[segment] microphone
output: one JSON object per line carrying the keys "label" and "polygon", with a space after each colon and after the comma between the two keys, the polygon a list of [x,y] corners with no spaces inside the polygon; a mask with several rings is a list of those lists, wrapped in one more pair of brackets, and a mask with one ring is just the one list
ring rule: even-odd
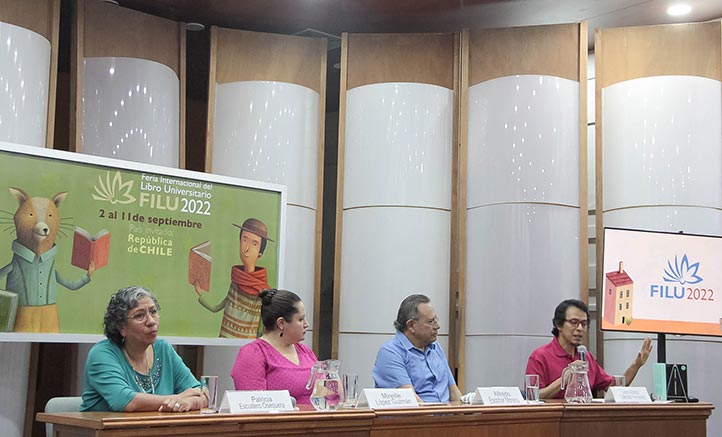
{"label": "microphone", "polygon": [[587,361],[587,356],[588,352],[587,348],[583,345],[581,345],[577,347],[577,349],[579,353],[580,359],[585,362]]}

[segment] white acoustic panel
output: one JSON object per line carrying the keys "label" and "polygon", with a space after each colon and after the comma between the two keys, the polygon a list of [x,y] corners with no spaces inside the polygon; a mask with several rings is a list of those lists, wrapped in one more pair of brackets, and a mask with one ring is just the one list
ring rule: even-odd
{"label": "white acoustic panel", "polygon": [[77,357],[76,357],[78,365],[76,367],[76,382],[75,393],[82,393],[84,389],[84,372],[88,354],[94,343],[78,343],[77,346]]}
{"label": "white acoustic panel", "polygon": [[372,375],[373,366],[379,349],[385,342],[393,338],[393,334],[376,335],[362,334],[349,334],[341,332],[338,337],[338,358],[341,362],[341,368],[344,373],[359,374],[359,389],[375,387]]}
{"label": "white acoustic panel", "polygon": [[468,191],[467,206],[472,207],[505,202],[543,202],[579,206],[579,83],[558,77],[538,75],[523,75],[497,78],[473,86],[469,88],[467,184]]}
{"label": "white acoustic panel", "polygon": [[422,293],[429,297],[440,321],[440,333],[448,333],[448,317],[450,262],[450,212],[432,209],[375,207],[343,211],[343,225],[339,312],[339,331],[346,332],[393,333],[393,325],[400,302],[410,294]]}
{"label": "white acoustic panel", "polygon": [[466,297],[466,334],[544,334],[551,329],[551,319],[555,306],[564,299],[579,297],[580,275],[579,208],[538,204],[502,204],[472,209],[467,212]]}
{"label": "white acoustic panel", "polygon": [[[236,359],[239,350],[241,346],[203,346],[203,375],[215,375],[219,377],[219,394],[224,393],[225,390],[234,390],[235,388],[233,380],[230,375]],[[311,343],[311,338],[308,332],[303,343],[310,347]]]}
{"label": "white acoustic panel", "polygon": [[588,238],[595,238],[597,237],[596,232],[597,234],[596,225],[596,214],[590,214],[592,215],[588,215],[588,224],[587,228]]}
{"label": "white acoustic panel", "polygon": [[315,263],[316,211],[311,209],[297,206],[289,205],[287,209],[286,224],[285,256],[284,281],[284,288],[295,292],[303,300],[306,310],[306,318],[310,326],[313,326]]}
{"label": "white acoustic panel", "polygon": [[316,209],[318,161],[318,124],[319,94],[310,88],[290,83],[270,81],[242,81],[215,85],[214,140],[212,152],[212,173],[286,185],[288,189],[288,203]]}
{"label": "white acoustic panel", "polygon": [[587,84],[587,124],[595,124],[596,104],[596,81],[593,77],[588,79]]}
{"label": "white acoustic panel", "polygon": [[0,397],[0,433],[5,436],[23,436],[23,426],[26,415],[26,405],[31,363],[31,343],[25,342],[0,342],[0,366],[3,370],[3,375],[0,379],[0,388],[4,395]]}
{"label": "white acoustic panel", "polygon": [[51,49],[50,42],[44,37],[27,29],[0,21],[0,141],[39,147],[45,147],[47,127],[48,98]]}
{"label": "white acoustic panel", "polygon": [[82,152],[88,154],[177,168],[179,164],[179,79],[171,68],[163,64],[149,60],[118,57],[94,57],[84,59],[83,88],[82,92],[83,100]]}
{"label": "white acoustic panel", "polygon": [[[624,338],[610,339],[608,337],[609,332],[605,332],[604,347],[604,370],[611,375],[622,375],[636,357],[642,346],[644,339],[650,334],[627,334]],[[647,364],[640,369],[632,383],[633,386],[637,386],[646,387],[649,393],[654,393],[653,376],[653,368],[652,363],[656,362],[657,347],[656,336],[652,335],[653,343],[653,349],[647,362]]]}
{"label": "white acoustic panel", "polygon": [[[465,383],[464,392],[473,391],[476,387],[509,386],[523,387],[527,360],[533,350],[549,342],[553,335],[546,336],[465,336]],[[553,314],[553,307],[547,318],[546,310],[540,308],[538,317],[547,319],[550,327]]]}
{"label": "white acoustic panel", "polygon": [[721,208],[722,204],[722,111],[721,87],[718,80],[689,76],[658,76],[631,80],[611,85],[602,90],[604,211],[642,205],[693,205]]}
{"label": "white acoustic panel", "polygon": [[588,277],[588,289],[596,289],[596,250],[597,248],[596,244],[589,244],[587,247],[587,251],[588,269],[587,273]]}
{"label": "white acoustic panel", "polygon": [[647,206],[649,207],[632,208],[605,212],[603,216],[604,227],[630,228],[634,229],[671,232],[677,232],[682,231],[689,234],[712,235],[722,235],[722,210],[708,208],[684,206]]}
{"label": "white acoustic panel", "polygon": [[[339,347],[338,358],[341,363],[341,371],[344,373],[354,373],[359,375],[359,389],[372,388],[375,386],[372,376],[372,372],[378,351],[385,342],[392,339],[395,334],[375,335],[348,333],[339,333],[338,343]],[[444,336],[438,336],[437,341],[448,356],[448,337]]]}
{"label": "white acoustic panel", "polygon": [[453,91],[447,88],[434,85],[416,83],[380,83],[355,88],[347,92],[344,170],[344,208],[373,205],[423,206],[449,209],[451,205],[451,179],[453,143]]}
{"label": "white acoustic panel", "polygon": [[[607,341],[613,340],[620,341],[635,340],[640,339],[640,343],[646,336],[652,336],[656,337],[655,335],[647,333],[643,333],[627,332],[604,330],[604,340]],[[600,311],[602,303],[600,299],[599,305]]]}
{"label": "white acoustic panel", "polygon": [[[704,402],[709,402],[718,405],[722,402],[722,397],[717,380],[710,376],[718,372],[719,364],[722,360],[722,339],[714,337],[690,336],[679,337],[673,336],[666,336],[666,363],[673,363],[687,364],[689,395],[697,398]],[[656,335],[641,333],[626,333],[605,331],[604,350],[604,369],[611,374],[621,374],[629,366],[641,347],[643,339],[647,336],[651,336],[653,343],[653,349],[646,365],[640,369],[632,385],[646,387],[650,394],[654,392],[652,363],[656,362],[658,345]],[[716,435],[722,427],[722,417],[713,414],[708,421],[707,425],[708,435]]]}
{"label": "white acoustic panel", "polygon": [[[667,336],[667,358],[666,362],[687,364],[689,394],[703,402],[709,402],[716,406],[722,405],[722,393],[719,389],[719,383],[715,376],[719,371],[719,364],[722,360],[722,338],[708,338],[694,337],[689,340],[674,338]],[[719,435],[722,425],[722,415],[713,412],[707,422],[707,436]],[[653,356],[650,361],[654,360]]]}

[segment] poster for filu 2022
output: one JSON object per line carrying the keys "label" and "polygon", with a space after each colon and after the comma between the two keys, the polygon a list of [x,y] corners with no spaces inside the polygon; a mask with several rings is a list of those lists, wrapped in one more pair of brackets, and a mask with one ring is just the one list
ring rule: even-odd
{"label": "poster for filu 2022", "polygon": [[0,338],[42,341],[58,334],[102,334],[103,317],[110,295],[119,288],[131,285],[142,285],[155,293],[161,308],[161,331],[163,336],[205,339],[255,339],[260,326],[260,290],[278,285],[284,232],[285,187],[207,174],[107,159],[80,154],[0,143]]}

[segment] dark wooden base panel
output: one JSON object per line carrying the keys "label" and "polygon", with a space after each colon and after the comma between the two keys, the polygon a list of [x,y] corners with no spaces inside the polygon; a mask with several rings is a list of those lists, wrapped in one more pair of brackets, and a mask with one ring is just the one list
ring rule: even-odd
{"label": "dark wooden base panel", "polygon": [[269,436],[290,435],[295,436],[408,437],[437,437],[442,436],[465,437],[571,437],[575,436],[594,437],[668,437],[706,437],[706,422],[715,406],[707,403],[689,404],[653,404],[637,405],[591,404],[582,405],[551,402],[543,405],[507,407],[453,405],[377,411],[365,409],[317,412],[304,405],[301,410],[287,413],[235,415],[226,414],[204,415],[194,412],[178,414],[166,413],[38,413],[37,421],[54,423],[55,437],[105,436]]}

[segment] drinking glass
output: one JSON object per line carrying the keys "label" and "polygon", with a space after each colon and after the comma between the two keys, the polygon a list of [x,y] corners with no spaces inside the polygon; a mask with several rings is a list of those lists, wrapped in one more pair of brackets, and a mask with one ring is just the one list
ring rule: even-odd
{"label": "drinking glass", "polygon": [[357,404],[358,400],[358,374],[343,374],[342,378],[344,394],[344,399],[343,408],[355,408]]}
{"label": "drinking glass", "polygon": [[626,377],[623,375],[614,375],[613,377],[614,381],[612,385],[613,386],[625,387],[626,385]]}
{"label": "drinking glass", "polygon": [[529,403],[539,403],[539,375],[535,374],[526,374],[525,377],[526,399]]}
{"label": "drinking glass", "polygon": [[201,381],[201,393],[207,397],[208,403],[201,408],[200,413],[203,414],[212,414],[218,412],[217,404],[218,386],[218,376],[201,376],[200,383]]}

